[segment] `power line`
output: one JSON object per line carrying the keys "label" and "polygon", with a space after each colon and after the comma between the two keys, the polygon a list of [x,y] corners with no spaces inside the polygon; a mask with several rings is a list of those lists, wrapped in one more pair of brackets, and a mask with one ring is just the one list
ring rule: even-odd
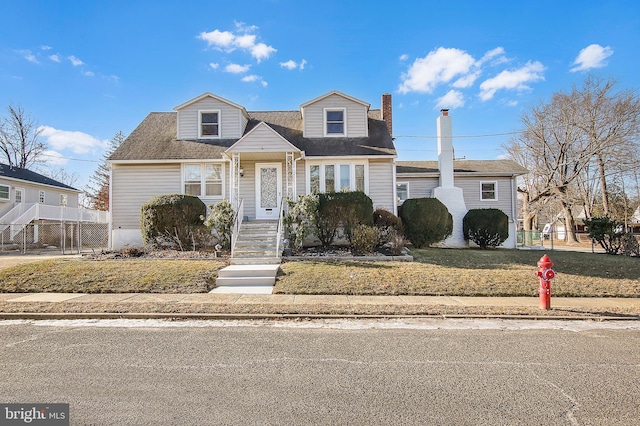
{"label": "power line", "polygon": [[80,159],[68,157],[54,155],[42,153],[38,155],[40,156],[54,158],[59,159],[63,159],[72,161],[89,162],[96,163],[100,163],[101,161],[96,160]]}
{"label": "power line", "polygon": [[[466,135],[452,136],[453,139],[460,138],[478,138],[487,137],[502,136],[513,135],[523,133],[520,131],[514,131],[516,132],[496,133],[492,134],[470,135]],[[395,139],[402,138],[416,138],[431,139],[435,139],[439,136],[421,135],[403,135],[401,136],[394,136]]]}

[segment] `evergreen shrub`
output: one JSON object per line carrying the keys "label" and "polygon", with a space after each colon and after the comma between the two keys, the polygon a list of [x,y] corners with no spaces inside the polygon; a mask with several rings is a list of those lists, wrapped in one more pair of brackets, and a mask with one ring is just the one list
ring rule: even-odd
{"label": "evergreen shrub", "polygon": [[453,226],[453,218],[444,204],[436,198],[418,198],[414,199],[408,199],[403,203],[400,216],[403,224],[405,237],[417,248],[422,248],[443,240],[452,234]]}
{"label": "evergreen shrub", "polygon": [[509,237],[509,231],[508,216],[502,211],[498,209],[492,208],[490,209],[473,209],[469,210],[463,219],[463,232],[465,240],[471,240],[481,248],[496,247],[503,243]]}
{"label": "evergreen shrub", "polygon": [[144,245],[156,248],[178,247],[181,249],[194,242],[194,236],[200,233],[204,229],[203,218],[206,213],[206,206],[198,197],[181,194],[170,194],[153,197],[141,207],[140,225]]}

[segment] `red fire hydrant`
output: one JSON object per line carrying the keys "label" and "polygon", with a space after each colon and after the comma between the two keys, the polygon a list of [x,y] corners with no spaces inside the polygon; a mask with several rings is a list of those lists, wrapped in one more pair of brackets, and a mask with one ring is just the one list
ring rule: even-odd
{"label": "red fire hydrant", "polygon": [[540,308],[544,310],[550,310],[551,288],[551,281],[555,276],[555,271],[551,268],[555,265],[545,253],[538,262],[539,271],[537,271],[537,275],[540,279],[539,296],[540,304]]}

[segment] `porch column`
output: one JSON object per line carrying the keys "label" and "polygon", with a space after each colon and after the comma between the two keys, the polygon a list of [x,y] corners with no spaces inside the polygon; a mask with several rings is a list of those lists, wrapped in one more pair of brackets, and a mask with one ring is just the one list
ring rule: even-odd
{"label": "porch column", "polygon": [[287,152],[286,155],[286,197],[295,200],[296,192],[296,164],[293,152]]}
{"label": "porch column", "polygon": [[238,209],[240,202],[240,153],[232,153],[231,169],[230,173],[231,177],[231,203],[234,210]]}

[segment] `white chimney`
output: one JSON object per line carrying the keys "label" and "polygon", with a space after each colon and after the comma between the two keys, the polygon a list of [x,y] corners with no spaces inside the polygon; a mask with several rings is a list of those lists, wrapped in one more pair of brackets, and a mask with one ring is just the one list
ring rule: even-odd
{"label": "white chimney", "polygon": [[437,131],[438,153],[438,165],[440,173],[440,186],[449,188],[454,187],[454,179],[453,174],[454,168],[453,164],[454,160],[454,153],[452,139],[452,125],[451,118],[448,114],[448,109],[442,109],[441,111],[442,115],[437,118]]}
{"label": "white chimney", "polygon": [[466,247],[467,243],[464,238],[462,221],[467,212],[462,189],[454,186],[454,153],[452,139],[452,125],[451,118],[448,114],[448,110],[443,109],[437,121],[438,163],[440,177],[439,180],[440,185],[433,190],[433,196],[441,201],[447,208],[453,219],[453,228],[452,235],[439,245],[443,247]]}

